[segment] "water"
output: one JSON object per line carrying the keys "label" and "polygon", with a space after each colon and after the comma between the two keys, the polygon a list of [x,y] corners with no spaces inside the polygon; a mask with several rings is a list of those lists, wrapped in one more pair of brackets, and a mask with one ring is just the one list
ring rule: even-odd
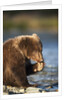
{"label": "water", "polygon": [[[50,91],[54,92],[55,91],[58,89],[58,38],[57,34],[53,33],[55,34],[51,33],[43,32],[36,32],[37,34],[40,38],[42,42],[43,46],[43,53],[42,51],[44,59],[44,60],[46,64],[46,65],[43,70],[43,71],[37,73],[33,75],[31,75],[27,77],[29,81],[29,83],[33,83],[32,84],[36,83],[40,86],[37,86],[49,92]],[[12,38],[19,35],[27,35],[25,34],[30,35],[34,32],[33,31],[25,32],[21,32],[17,30],[13,30],[12,32],[12,30],[9,32],[5,31],[3,35],[3,41],[8,40],[6,39]]]}

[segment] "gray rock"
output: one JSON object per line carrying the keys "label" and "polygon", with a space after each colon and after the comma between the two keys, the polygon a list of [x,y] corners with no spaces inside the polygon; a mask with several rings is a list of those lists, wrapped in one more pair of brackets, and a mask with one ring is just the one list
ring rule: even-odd
{"label": "gray rock", "polygon": [[4,95],[13,94],[22,94],[35,93],[44,93],[45,91],[39,88],[33,87],[28,87],[25,91],[24,88],[20,88],[8,86],[6,87],[7,86],[3,86],[3,93]]}
{"label": "gray rock", "polygon": [[26,89],[26,93],[42,93],[42,91],[45,91],[39,88],[31,87],[30,87]]}
{"label": "gray rock", "polygon": [[20,93],[24,93],[25,92],[23,88],[19,90]]}

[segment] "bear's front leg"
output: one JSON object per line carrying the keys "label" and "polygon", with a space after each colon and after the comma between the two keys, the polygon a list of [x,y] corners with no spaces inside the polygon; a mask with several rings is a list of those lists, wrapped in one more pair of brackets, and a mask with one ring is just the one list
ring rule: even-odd
{"label": "bear's front leg", "polygon": [[[12,69],[14,76],[15,80],[14,84],[15,82],[16,86],[25,88],[30,87],[36,87],[38,85],[34,84],[34,85],[28,83],[26,72],[25,66],[23,65],[19,65],[21,66],[16,66]],[[18,69],[17,70],[17,68],[18,68]]]}

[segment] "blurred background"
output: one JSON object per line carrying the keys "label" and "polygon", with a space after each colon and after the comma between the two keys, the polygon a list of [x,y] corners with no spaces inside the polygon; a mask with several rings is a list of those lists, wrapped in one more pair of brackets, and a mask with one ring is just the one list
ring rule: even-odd
{"label": "blurred background", "polygon": [[29,83],[35,84],[34,83],[40,84],[39,85],[39,87],[49,92],[50,91],[55,92],[53,91],[58,91],[58,9],[47,9],[43,10],[24,10],[8,11],[4,11],[3,14],[3,41],[5,41],[9,39],[10,38],[12,38],[19,35],[33,35],[31,34],[36,33],[40,38],[42,42],[43,46],[43,53],[42,51],[44,59],[44,60],[46,64],[46,65],[43,70],[44,71],[39,72],[34,75],[31,75],[27,77],[29,81]]}

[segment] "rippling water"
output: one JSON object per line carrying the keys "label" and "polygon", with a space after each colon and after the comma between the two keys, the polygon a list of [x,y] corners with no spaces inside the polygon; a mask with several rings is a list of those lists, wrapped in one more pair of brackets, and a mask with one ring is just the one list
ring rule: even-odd
{"label": "rippling water", "polygon": [[[46,64],[46,65],[43,70],[43,71],[37,73],[33,75],[31,75],[27,77],[30,83],[34,83],[32,84],[36,83],[40,86],[37,86],[47,91],[56,91],[58,88],[58,38],[57,34],[50,33],[44,32],[37,32],[37,33],[41,40],[43,45],[43,53],[42,51],[44,59],[44,60]],[[34,32],[27,32],[25,33],[14,30],[15,31],[7,32],[5,31],[3,35],[5,35],[3,37],[3,41],[4,41],[10,38],[20,35],[24,35],[29,34],[29,35],[33,33]]]}

